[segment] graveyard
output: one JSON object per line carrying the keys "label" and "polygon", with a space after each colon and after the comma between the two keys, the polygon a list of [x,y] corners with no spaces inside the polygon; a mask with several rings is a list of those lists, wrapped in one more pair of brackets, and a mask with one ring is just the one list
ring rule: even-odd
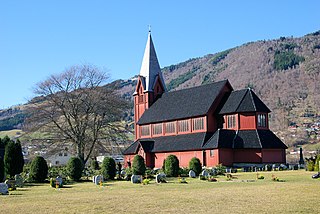
{"label": "graveyard", "polygon": [[[166,178],[167,183],[157,183],[154,178],[146,185],[133,183],[129,181],[106,181],[97,185],[90,181],[85,181],[70,183],[60,188],[52,188],[49,183],[26,183],[23,188],[19,187],[14,191],[10,191],[9,195],[0,195],[1,213],[125,213],[184,213],[207,213],[211,212],[230,213],[316,213],[319,209],[320,180],[310,178],[315,173],[302,170],[289,170],[285,171],[274,171],[252,172],[243,172],[233,173],[228,176],[216,176],[217,182],[211,182],[189,177],[183,178],[187,183],[180,183],[181,178]],[[275,181],[274,177],[279,178],[279,182]],[[257,179],[258,176],[265,179]]]}

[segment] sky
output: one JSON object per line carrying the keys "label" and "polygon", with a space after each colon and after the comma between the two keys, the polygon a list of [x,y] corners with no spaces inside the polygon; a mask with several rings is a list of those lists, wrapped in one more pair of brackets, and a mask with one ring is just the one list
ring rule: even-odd
{"label": "sky", "polygon": [[148,25],[151,25],[152,36],[161,68],[196,57],[200,57],[210,53],[216,53],[251,41],[276,39],[282,36],[300,37],[306,34],[320,30],[320,0],[267,0],[263,1],[251,0],[226,0],[222,1],[212,0],[174,0],[149,1],[143,0],[108,0],[27,0],[0,0],[0,109],[24,103],[31,99],[34,95],[32,90],[37,83],[43,81],[51,75],[61,73],[71,66],[78,64],[91,64],[108,71],[110,77],[110,81],[118,79],[127,79],[139,73],[148,33]]}

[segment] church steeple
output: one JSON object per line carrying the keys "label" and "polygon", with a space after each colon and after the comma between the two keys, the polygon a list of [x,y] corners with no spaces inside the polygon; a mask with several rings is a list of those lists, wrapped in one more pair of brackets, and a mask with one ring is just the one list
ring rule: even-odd
{"label": "church steeple", "polygon": [[151,31],[149,30],[147,43],[146,46],[139,75],[144,78],[144,92],[148,91],[152,92],[154,91],[157,78],[158,77],[162,83],[162,88],[163,86],[164,92],[166,90],[161,70],[159,64],[154,46],[151,35]]}

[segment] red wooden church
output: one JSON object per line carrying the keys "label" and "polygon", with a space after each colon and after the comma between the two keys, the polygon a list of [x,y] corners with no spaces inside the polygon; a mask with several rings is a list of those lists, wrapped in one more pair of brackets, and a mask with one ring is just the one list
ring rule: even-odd
{"label": "red wooden church", "polygon": [[162,167],[163,161],[168,155],[173,154],[177,156],[182,167],[186,167],[193,156],[199,158],[204,166],[214,166],[221,163],[226,166],[240,164],[286,163],[285,151],[287,147],[269,128],[268,114],[270,110],[251,89],[234,91],[228,80],[221,81],[196,87],[171,92],[167,92],[164,80],[160,68],[151,36],[150,31],[134,95],[135,142],[124,151],[125,163],[131,162],[136,154],[143,156],[148,167]]}

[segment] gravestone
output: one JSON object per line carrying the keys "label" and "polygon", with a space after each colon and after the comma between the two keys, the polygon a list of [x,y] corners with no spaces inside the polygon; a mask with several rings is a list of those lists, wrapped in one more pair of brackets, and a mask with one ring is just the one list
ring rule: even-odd
{"label": "gravestone", "polygon": [[158,174],[156,176],[156,183],[164,183],[165,182],[166,174],[162,173]]}
{"label": "gravestone", "polygon": [[123,178],[126,174],[126,171],[125,170],[121,170],[120,174]]}
{"label": "gravestone", "polygon": [[16,190],[16,184],[15,180],[7,180],[6,179],[5,184],[7,184],[9,190],[10,188],[14,190],[15,188]]}
{"label": "gravestone", "polygon": [[15,183],[17,187],[23,187],[24,185],[23,179],[21,175],[20,174],[16,174],[15,177],[15,182],[17,183]]}
{"label": "gravestone", "polygon": [[100,182],[103,182],[103,176],[102,175],[99,175],[95,176],[95,182],[93,182],[97,185],[100,185]]}
{"label": "gravestone", "polygon": [[217,171],[214,167],[211,171],[211,173],[214,177],[215,176],[217,175]]}
{"label": "gravestone", "polygon": [[196,178],[196,173],[192,170],[190,170],[189,173],[189,177],[194,178]]}
{"label": "gravestone", "polygon": [[141,183],[142,177],[141,175],[132,175],[131,178],[131,182],[134,183]]}
{"label": "gravestone", "polygon": [[97,176],[93,176],[92,181],[94,184],[95,182],[95,177]]}
{"label": "gravestone", "polygon": [[209,176],[209,173],[205,170],[204,169],[201,173],[201,175],[205,177]]}
{"label": "gravestone", "polygon": [[57,178],[56,176],[56,182],[58,182],[58,183],[61,188],[63,181],[62,177],[58,176]]}
{"label": "gravestone", "polygon": [[5,195],[9,193],[8,191],[8,187],[7,184],[3,183],[0,183],[0,195]]}

